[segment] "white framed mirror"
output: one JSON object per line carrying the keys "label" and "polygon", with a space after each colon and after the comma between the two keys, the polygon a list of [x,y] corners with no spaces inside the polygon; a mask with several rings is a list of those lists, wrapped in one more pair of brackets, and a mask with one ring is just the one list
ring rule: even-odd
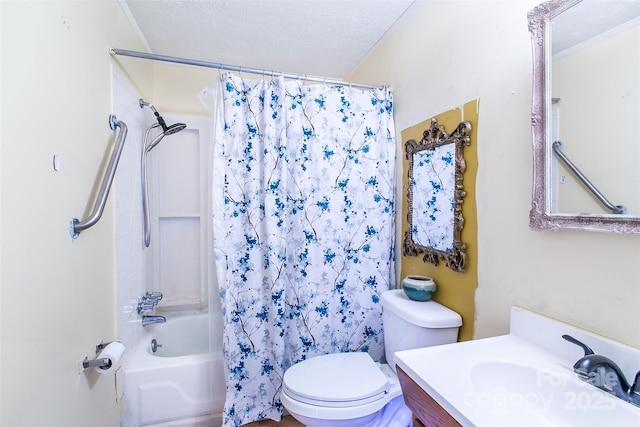
{"label": "white framed mirror", "polygon": [[533,45],[533,81],[532,122],[534,158],[532,208],[530,214],[530,228],[536,230],[575,229],[622,233],[640,233],[640,68],[640,0],[553,0],[541,4],[529,12],[528,19]]}

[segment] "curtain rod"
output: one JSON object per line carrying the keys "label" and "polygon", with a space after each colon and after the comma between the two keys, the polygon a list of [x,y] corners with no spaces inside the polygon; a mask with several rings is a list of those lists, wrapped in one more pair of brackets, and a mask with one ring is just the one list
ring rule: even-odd
{"label": "curtain rod", "polygon": [[285,78],[347,86],[368,89],[381,88],[385,86],[346,82],[342,80],[315,76],[310,76],[298,74],[278,72],[260,69],[243,67],[232,65],[202,61],[162,55],[148,53],[114,48],[110,48],[109,53],[113,55],[120,55],[160,61],[217,69],[242,73],[259,74],[264,76],[267,75],[274,77],[281,76]]}

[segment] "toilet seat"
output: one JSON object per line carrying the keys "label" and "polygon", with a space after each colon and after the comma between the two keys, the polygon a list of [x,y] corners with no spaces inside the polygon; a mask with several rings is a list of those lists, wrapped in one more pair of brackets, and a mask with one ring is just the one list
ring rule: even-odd
{"label": "toilet seat", "polygon": [[[393,399],[403,394],[397,376],[389,365],[375,363],[365,352],[358,356],[352,356],[358,353],[346,353],[346,354],[318,356],[299,363],[289,368],[284,374],[281,401],[286,410],[304,425],[317,427],[322,426],[343,427],[368,426],[375,421],[384,407]],[[315,371],[317,376],[328,378],[327,372],[331,370],[331,375],[339,377],[337,369],[320,366],[325,364],[335,366],[351,366],[351,371],[358,370],[367,371],[365,377],[371,376],[380,378],[377,374],[382,373],[389,388],[387,392],[376,392],[373,387],[369,393],[362,393],[360,397],[364,395],[369,397],[354,400],[342,399],[336,399],[336,390],[353,389],[355,384],[344,381],[336,380],[333,384],[331,395],[327,396],[325,392],[319,393],[298,388],[299,382],[305,382],[307,367],[311,366],[309,372]],[[325,393],[322,400],[312,396]],[[288,373],[299,364],[305,368],[299,367],[293,370],[293,374]],[[305,362],[319,359],[311,364]],[[351,399],[356,393],[352,391]]]}
{"label": "toilet seat", "polygon": [[360,352],[321,355],[298,363],[289,368],[285,373],[283,379],[283,391],[293,399],[312,405],[336,408],[364,405],[384,398],[389,392],[393,385],[388,376],[384,373],[367,353]]}

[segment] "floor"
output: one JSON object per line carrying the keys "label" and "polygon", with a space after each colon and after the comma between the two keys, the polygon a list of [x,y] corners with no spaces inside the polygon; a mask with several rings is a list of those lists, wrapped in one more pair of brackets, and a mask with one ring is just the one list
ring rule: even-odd
{"label": "floor", "polygon": [[278,422],[271,420],[264,420],[247,424],[243,427],[300,427],[304,425],[300,423],[291,416],[283,416],[282,421]]}
{"label": "floor", "polygon": [[[251,423],[244,426],[245,427],[302,427],[303,425],[296,420],[290,416],[284,416],[280,422],[278,422],[271,420],[265,420]],[[413,427],[423,427],[423,424],[421,422],[414,418]]]}

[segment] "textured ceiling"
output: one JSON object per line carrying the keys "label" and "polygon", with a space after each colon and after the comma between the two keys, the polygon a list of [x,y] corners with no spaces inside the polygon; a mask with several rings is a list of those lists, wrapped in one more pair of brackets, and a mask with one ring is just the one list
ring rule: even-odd
{"label": "textured ceiling", "polygon": [[[192,0],[121,0],[124,9],[129,11],[130,15],[152,53],[239,66],[314,76],[322,76],[344,79],[366,56],[375,45],[412,4],[414,0]],[[124,50],[128,46],[113,46]]]}
{"label": "textured ceiling", "polygon": [[[151,52],[158,54],[274,71],[343,79],[356,68],[376,44],[416,0],[119,0]],[[583,0],[579,5],[553,19],[553,52],[560,52],[601,32],[640,15],[640,0]],[[129,46],[113,46],[124,50]]]}
{"label": "textured ceiling", "polygon": [[584,0],[552,19],[552,38],[553,42],[552,49],[553,54],[559,53],[574,46],[633,20],[640,16],[640,0]]}

